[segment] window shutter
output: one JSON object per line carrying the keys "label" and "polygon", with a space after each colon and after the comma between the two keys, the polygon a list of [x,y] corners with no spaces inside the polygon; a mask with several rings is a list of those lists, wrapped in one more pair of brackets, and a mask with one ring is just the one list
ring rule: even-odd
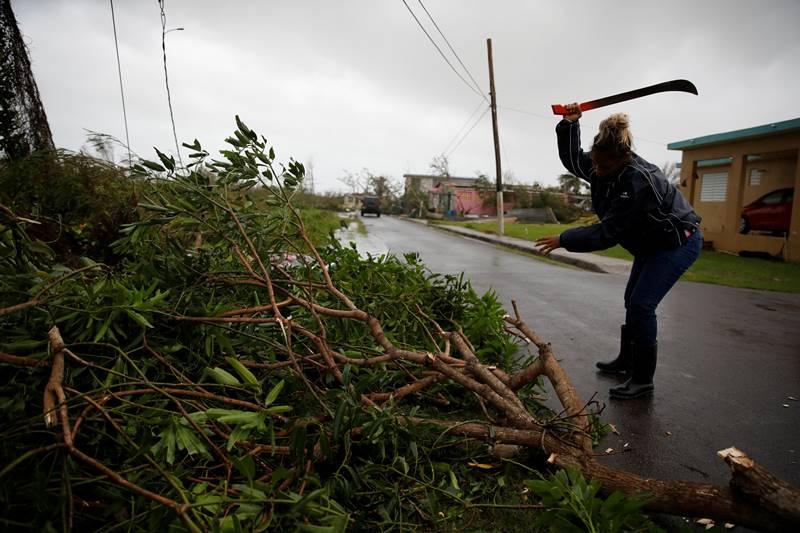
{"label": "window shutter", "polygon": [[726,200],[728,172],[720,172],[718,173],[709,173],[703,174],[700,195],[700,202],[723,202]]}

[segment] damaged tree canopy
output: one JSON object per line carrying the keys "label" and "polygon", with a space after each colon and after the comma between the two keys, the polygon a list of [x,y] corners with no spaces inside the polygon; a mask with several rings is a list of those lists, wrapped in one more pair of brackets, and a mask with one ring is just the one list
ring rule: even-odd
{"label": "damaged tree canopy", "polygon": [[54,149],[51,131],[32,71],[28,53],[11,6],[11,0],[0,0],[0,153],[11,159],[18,159],[26,156],[36,150],[50,150]]}
{"label": "damaged tree canopy", "polygon": [[[0,303],[2,395],[0,487],[8,525],[45,529],[162,531],[166,529],[198,531],[280,530],[328,531],[450,527],[471,509],[535,509],[540,503],[502,500],[547,462],[601,483],[604,492],[646,497],[645,509],[688,516],[704,516],[767,530],[782,530],[798,524],[797,491],[758,468],[737,465],[736,481],[731,487],[647,479],[597,463],[591,448],[603,429],[593,404],[582,401],[548,345],[516,312],[505,314],[492,294],[477,296],[460,277],[429,274],[413,256],[361,259],[356,251],[334,243],[317,248],[290,200],[305,171],[297,161],[280,166],[267,142],[238,121],[222,160],[212,160],[197,142],[189,146],[193,165],[179,172],[173,159],[159,152],[159,161],[141,163],[141,219],[124,227],[114,247],[122,262],[110,267],[85,258],[72,269],[55,263],[44,245],[28,239],[25,229],[31,222],[4,208],[0,230]],[[555,413],[543,406],[544,381],[551,386],[564,409]]]}

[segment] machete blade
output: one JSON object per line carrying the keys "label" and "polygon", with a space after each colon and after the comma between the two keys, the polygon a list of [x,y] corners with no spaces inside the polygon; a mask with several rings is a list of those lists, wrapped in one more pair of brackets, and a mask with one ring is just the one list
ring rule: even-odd
{"label": "machete blade", "polygon": [[[586,111],[658,93],[665,92],[685,92],[697,95],[698,91],[693,83],[684,79],[678,79],[665,82],[606,97],[578,104],[581,111]],[[564,105],[557,104],[552,106],[553,113],[557,115],[566,115],[567,111]]]}

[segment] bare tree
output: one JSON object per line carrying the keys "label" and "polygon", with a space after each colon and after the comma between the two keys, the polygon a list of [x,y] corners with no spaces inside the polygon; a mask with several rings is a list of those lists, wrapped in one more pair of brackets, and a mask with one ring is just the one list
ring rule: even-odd
{"label": "bare tree", "polygon": [[368,179],[368,169],[362,169],[362,171],[358,172],[345,171],[345,175],[338,179],[349,188],[351,194],[362,194],[366,192],[369,186]]}
{"label": "bare tree", "polygon": [[395,187],[389,178],[381,175],[375,175],[369,174],[369,187],[372,192],[381,199],[393,197]]}
{"label": "bare tree", "polygon": [[[115,148],[121,148],[125,155],[124,155],[119,163],[127,165],[140,157],[137,154],[129,150],[126,144],[119,139],[112,135],[87,129],[87,142],[81,147],[81,153],[110,163],[117,164]],[[130,154],[131,160],[127,159]]]}
{"label": "bare tree", "polygon": [[307,191],[311,194],[315,194],[315,182],[314,167],[313,158],[309,158],[305,166],[305,174],[304,185]]}
{"label": "bare tree", "polygon": [[561,174],[561,175],[557,178],[563,192],[567,193],[576,194],[581,194],[582,189],[584,185],[582,180],[576,176],[570,173]]}
{"label": "bare tree", "polygon": [[673,161],[668,161],[662,165],[661,169],[667,180],[671,184],[675,185],[679,182],[680,178],[680,169],[677,163]]}
{"label": "bare tree", "polygon": [[388,210],[392,205],[396,203],[399,198],[402,189],[402,185],[388,177],[381,175],[375,175],[369,174],[369,188],[379,199],[383,209]]}
{"label": "bare tree", "polygon": [[449,166],[449,161],[446,155],[442,154],[434,157],[430,162],[429,167],[433,172],[437,176],[449,178],[451,176]]}

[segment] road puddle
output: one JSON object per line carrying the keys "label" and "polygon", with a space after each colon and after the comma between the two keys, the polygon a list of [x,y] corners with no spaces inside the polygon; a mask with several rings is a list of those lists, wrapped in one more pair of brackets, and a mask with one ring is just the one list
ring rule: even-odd
{"label": "road puddle", "polygon": [[360,256],[365,257],[369,255],[374,257],[388,254],[389,250],[385,243],[375,232],[370,232],[368,226],[366,234],[360,232],[356,214],[340,214],[340,216],[349,222],[347,227],[343,227],[335,232],[335,236],[343,245],[347,245],[351,242],[355,244]]}

